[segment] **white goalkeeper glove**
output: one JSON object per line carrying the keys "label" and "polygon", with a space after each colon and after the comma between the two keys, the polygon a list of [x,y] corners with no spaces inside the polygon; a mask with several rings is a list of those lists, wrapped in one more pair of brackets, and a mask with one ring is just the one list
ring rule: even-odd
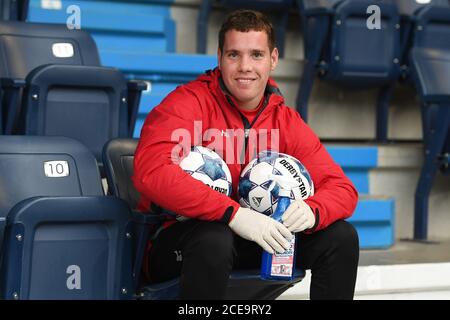
{"label": "white goalkeeper glove", "polygon": [[265,215],[247,208],[240,207],[233,218],[229,223],[230,228],[238,235],[243,238],[255,242],[259,245],[266,251],[272,254],[275,252],[281,253],[290,248],[290,244],[289,240],[293,237],[292,233],[281,223]]}
{"label": "white goalkeeper glove", "polygon": [[302,200],[298,200],[291,203],[284,213],[282,217],[283,224],[287,227],[290,232],[295,233],[300,232],[313,227],[315,223],[315,216],[311,208]]}

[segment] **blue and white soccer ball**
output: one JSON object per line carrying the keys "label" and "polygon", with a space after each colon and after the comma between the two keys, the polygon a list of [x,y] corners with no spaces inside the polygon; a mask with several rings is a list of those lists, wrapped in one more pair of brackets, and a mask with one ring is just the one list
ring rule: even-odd
{"label": "blue and white soccer ball", "polygon": [[272,151],[263,151],[244,168],[241,174],[238,188],[239,200],[240,205],[254,210],[267,215],[272,215],[275,211],[278,203],[279,185],[269,178],[269,174],[280,175],[294,179],[299,183],[298,187],[293,188],[290,196],[291,200],[305,199],[314,194],[314,184],[308,171],[299,160],[289,155]]}
{"label": "blue and white soccer ball", "polygon": [[[181,168],[195,179],[201,181],[207,185],[212,189],[225,195],[230,196],[232,192],[232,180],[230,171],[224,160],[215,152],[203,146],[194,146],[186,157],[179,164]],[[184,221],[190,219],[186,217],[166,209],[162,209],[162,214],[173,216],[179,221]]]}
{"label": "blue and white soccer ball", "polygon": [[214,190],[224,194],[230,196],[232,192],[232,180],[230,171],[224,160],[215,152],[203,146],[193,146],[189,154],[180,162],[180,167],[194,178],[203,182]]}

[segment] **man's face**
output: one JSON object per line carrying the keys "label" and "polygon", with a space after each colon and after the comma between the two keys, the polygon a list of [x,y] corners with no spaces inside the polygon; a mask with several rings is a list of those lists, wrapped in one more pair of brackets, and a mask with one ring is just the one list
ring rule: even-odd
{"label": "man's face", "polygon": [[227,88],[236,100],[239,107],[245,109],[251,110],[257,107],[263,96],[268,79],[271,71],[274,70],[278,62],[278,51],[275,47],[270,53],[267,34],[263,31],[257,31],[241,32],[234,30],[226,31],[222,53],[219,47],[218,53],[219,65],[222,75],[223,80]]}

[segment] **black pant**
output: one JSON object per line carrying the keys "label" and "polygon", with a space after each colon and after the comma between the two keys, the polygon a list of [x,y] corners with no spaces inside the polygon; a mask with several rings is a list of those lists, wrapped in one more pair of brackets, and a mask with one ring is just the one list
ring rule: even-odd
{"label": "black pant", "polygon": [[[255,243],[244,239],[234,234],[227,224],[196,220],[189,220],[184,222],[178,222],[161,232],[155,240],[149,255],[149,274],[152,282],[161,282],[180,276],[180,299],[224,299],[229,275],[233,269],[256,269],[260,267],[262,249]],[[356,231],[350,223],[340,220],[324,229],[308,235],[302,233],[298,234],[296,245],[296,266],[305,270],[310,269],[312,275],[310,291],[310,299],[353,299],[359,256],[359,243]]]}

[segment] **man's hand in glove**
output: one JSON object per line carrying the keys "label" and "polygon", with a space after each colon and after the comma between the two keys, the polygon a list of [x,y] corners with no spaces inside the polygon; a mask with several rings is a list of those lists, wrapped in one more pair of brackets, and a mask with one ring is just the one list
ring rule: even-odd
{"label": "man's hand in glove", "polygon": [[300,232],[313,227],[315,223],[315,216],[311,208],[302,200],[298,200],[291,203],[284,213],[282,217],[283,224],[287,227],[290,232],[295,233]]}
{"label": "man's hand in glove", "polygon": [[281,223],[265,215],[250,209],[240,207],[233,218],[229,223],[230,228],[238,235],[243,238],[255,242],[259,245],[266,251],[270,253],[276,252],[281,253],[285,252],[291,246],[289,241],[293,237],[292,233]]}

